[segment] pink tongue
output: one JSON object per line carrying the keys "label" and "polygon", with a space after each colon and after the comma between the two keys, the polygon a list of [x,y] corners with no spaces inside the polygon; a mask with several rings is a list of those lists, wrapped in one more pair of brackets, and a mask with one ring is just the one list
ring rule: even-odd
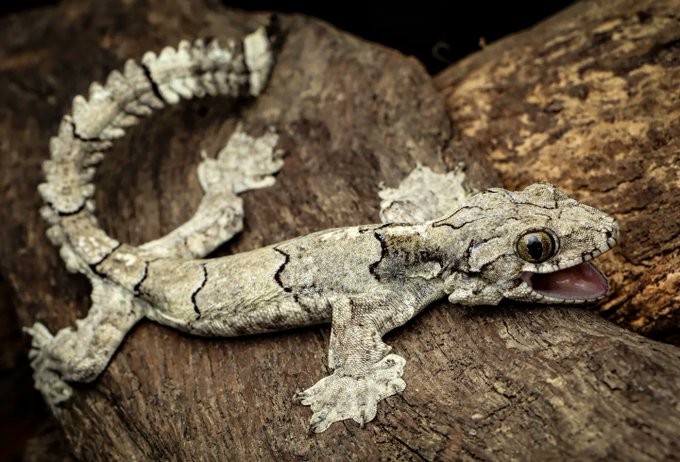
{"label": "pink tongue", "polygon": [[598,298],[606,294],[608,289],[606,280],[593,265],[588,262],[584,262],[576,266],[555,272],[543,274],[534,274],[531,278],[532,287],[538,293],[555,298],[568,299],[593,299]]}

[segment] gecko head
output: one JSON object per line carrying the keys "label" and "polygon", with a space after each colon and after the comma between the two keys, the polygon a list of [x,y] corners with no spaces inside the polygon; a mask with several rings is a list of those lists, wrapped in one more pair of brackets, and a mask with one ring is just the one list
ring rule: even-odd
{"label": "gecko head", "polygon": [[[442,221],[455,228],[459,226],[468,229],[468,247],[458,266],[462,270],[473,293],[464,294],[455,288],[464,281],[456,281],[455,273],[447,285],[452,290],[449,298],[452,302],[465,303],[468,298],[475,304],[495,304],[503,298],[544,303],[582,303],[598,299],[607,295],[608,287],[606,280],[590,261],[616,245],[619,232],[617,222],[605,213],[570,198],[550,184],[537,183],[519,192],[511,192],[501,189],[491,189],[471,197],[464,207]],[[475,300],[475,289],[480,300]]]}

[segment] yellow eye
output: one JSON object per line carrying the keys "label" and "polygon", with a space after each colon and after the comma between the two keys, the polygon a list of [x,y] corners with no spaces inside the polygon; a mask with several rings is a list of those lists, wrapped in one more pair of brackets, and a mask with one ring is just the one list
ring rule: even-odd
{"label": "yellow eye", "polygon": [[541,263],[552,257],[557,251],[554,239],[551,234],[544,231],[531,231],[521,236],[516,244],[516,251],[520,258],[528,262],[535,263]]}

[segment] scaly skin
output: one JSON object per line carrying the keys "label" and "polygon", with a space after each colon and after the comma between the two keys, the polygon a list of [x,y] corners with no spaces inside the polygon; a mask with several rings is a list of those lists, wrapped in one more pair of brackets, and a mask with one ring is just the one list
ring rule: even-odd
{"label": "scaly skin", "polygon": [[[255,32],[240,47],[181,43],[177,50],[165,49],[160,55],[146,54],[141,66],[128,61],[124,73],[112,72],[105,85],[92,84],[89,99],[75,97],[72,116],[65,116],[58,135],[51,141],[51,159],[44,164],[47,181],[39,189],[47,204],[41,211],[50,224],[48,236],[59,247],[68,269],[86,274],[92,284],[92,308],[76,329],[62,329],[54,335],[39,322],[27,330],[33,337],[32,361],[36,385],[54,408],[73,394],[67,381],[92,382],[104,369],[133,324],[144,318],[198,335],[233,336],[273,331],[326,322],[332,323],[328,365],[335,371],[296,397],[313,410],[312,429],[320,433],[337,421],[350,418],[362,424],[376,417],[377,402],[406,388],[402,376],[405,361],[381,340],[385,333],[403,324],[437,299],[447,297],[453,304],[496,304],[503,298],[534,302],[583,302],[603,295],[606,290],[568,292],[584,295],[567,297],[551,289],[553,283],[532,279],[535,273],[552,273],[581,264],[614,246],[619,235],[615,221],[604,213],[568,198],[550,184],[535,184],[518,193],[495,188],[466,198],[452,196],[452,191],[462,191],[462,174],[437,174],[419,166],[396,190],[383,191],[382,224],[330,229],[241,254],[213,259],[202,258],[242,229],[241,192],[272,185],[284,162],[275,148],[278,136],[272,132],[256,139],[238,130],[215,159],[204,159],[197,172],[206,195],[193,218],[167,236],[135,248],[105,235],[93,214],[93,168],[114,139],[124,135],[124,128],[163,105],[208,94],[255,95],[262,90],[273,61],[269,38],[263,29]],[[562,276],[561,283],[569,282],[573,276]]]}

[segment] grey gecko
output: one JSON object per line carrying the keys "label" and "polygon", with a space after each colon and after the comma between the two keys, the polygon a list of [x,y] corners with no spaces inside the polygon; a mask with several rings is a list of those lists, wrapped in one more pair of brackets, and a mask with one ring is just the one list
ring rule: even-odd
{"label": "grey gecko", "polygon": [[58,247],[69,271],[85,274],[92,284],[92,304],[87,317],[53,335],[41,322],[26,329],[32,336],[31,356],[36,386],[54,408],[73,394],[68,382],[91,382],[104,370],[128,331],[143,317],[195,335],[230,337],[332,322],[328,361],[334,372],[295,397],[312,408],[311,429],[321,433],[334,422],[350,418],[363,425],[375,417],[379,401],[404,390],[403,369],[406,361],[381,340],[384,334],[410,320],[431,303],[444,297],[456,305],[494,305],[504,298],[529,302],[580,303],[606,296],[607,282],[589,261],[617,244],[618,226],[611,216],[571,199],[550,184],[534,184],[519,192],[494,189],[466,196],[461,171],[439,174],[419,165],[397,188],[382,190],[381,224],[329,229],[259,249],[220,258],[202,259],[243,228],[242,191],[271,186],[283,164],[274,131],[253,138],[238,128],[216,158],[204,158],[198,168],[199,181],[206,194],[192,219],[162,238],[137,247],[118,242],[101,229],[93,213],[94,169],[114,140],[123,136],[125,129],[153,111],[185,99],[207,95],[254,96],[263,90],[274,62],[270,36],[263,27],[239,42],[223,47],[216,42],[181,42],[177,49],[165,48],[158,56],[147,52],[140,65],[128,60],[123,72],[113,71],[103,85],[92,83],[88,99],[78,95],[50,144],[51,158],[44,163],[46,182],[38,188],[47,205],[40,211],[49,224],[48,237]]}

